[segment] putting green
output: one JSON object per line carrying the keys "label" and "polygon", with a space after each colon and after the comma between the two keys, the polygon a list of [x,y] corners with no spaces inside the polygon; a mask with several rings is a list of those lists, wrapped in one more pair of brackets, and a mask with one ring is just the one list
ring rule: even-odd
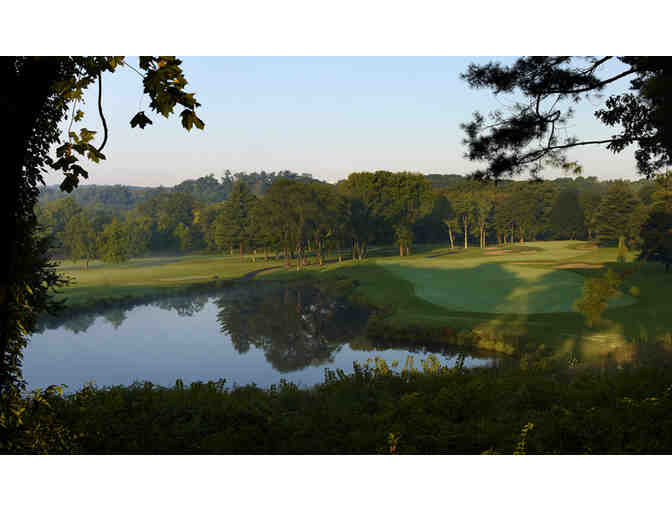
{"label": "putting green", "polygon": [[[581,296],[584,280],[582,276],[572,271],[554,269],[550,267],[535,267],[502,263],[485,262],[481,259],[473,259],[462,263],[424,264],[418,266],[410,264],[385,264],[386,268],[392,271],[402,278],[413,283],[416,295],[424,300],[451,310],[467,312],[528,314],[572,312],[573,303]],[[625,306],[635,303],[634,299],[628,296],[620,296],[611,300],[608,307]]]}

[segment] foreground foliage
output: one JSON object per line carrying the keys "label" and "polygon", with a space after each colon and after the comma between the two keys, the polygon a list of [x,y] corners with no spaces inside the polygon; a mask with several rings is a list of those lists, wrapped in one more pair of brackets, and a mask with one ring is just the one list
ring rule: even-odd
{"label": "foreground foliage", "polygon": [[[194,125],[201,130],[205,124],[196,116],[195,109],[200,105],[193,94],[185,91],[187,83],[180,66],[182,61],[173,57],[140,57],[138,64],[143,73],[134,68],[122,57],[58,57],[19,56],[0,58],[0,79],[3,84],[0,114],[5,122],[12,127],[5,145],[5,188],[9,191],[0,203],[0,216],[4,220],[2,258],[0,262],[0,403],[3,413],[9,409],[1,403],[11,398],[11,390],[21,388],[21,354],[37,316],[55,306],[48,293],[63,283],[50,261],[47,243],[40,237],[35,208],[38,203],[40,185],[48,169],[63,173],[62,190],[70,192],[89,174],[81,165],[80,155],[97,164],[106,158],[103,151],[108,139],[108,130],[102,106],[102,75],[112,73],[119,67],[129,66],[142,76],[143,92],[150,97],[149,109],[168,118],[178,104],[184,108],[180,115],[183,127],[189,131]],[[85,89],[98,82],[98,112],[104,129],[101,146],[93,146],[95,132],[85,128],[75,132],[72,124],[82,120],[83,112],[77,108]],[[91,229],[79,223],[68,230],[69,245],[74,246],[77,257],[90,258]],[[141,110],[131,119],[130,126],[143,128],[153,122]],[[66,141],[61,140],[61,122],[69,117],[70,121]],[[52,151],[55,143],[60,143],[54,160]]]}
{"label": "foreground foliage", "polygon": [[[665,168],[672,162],[672,137],[669,133],[670,99],[672,67],[669,57],[612,57],[533,56],[518,58],[511,67],[492,62],[482,65],[472,64],[462,76],[472,89],[489,88],[495,95],[516,94],[515,104],[507,112],[496,110],[486,116],[476,111],[472,121],[461,126],[466,132],[469,160],[487,163],[486,170],[477,173],[482,177],[495,178],[528,170],[534,176],[538,176],[546,164],[580,172],[580,165],[567,159],[566,149],[589,145],[602,145],[615,154],[634,144],[638,172],[648,177]],[[574,113],[573,105],[605,91],[608,85],[619,81],[622,87],[629,80],[629,92],[613,94],[608,97],[603,107],[593,113],[603,124],[616,129],[616,134],[603,140],[582,140],[566,132]]]}
{"label": "foreground foliage", "polygon": [[39,394],[0,419],[0,427],[11,431],[11,442],[0,446],[4,451],[107,453],[560,453],[635,453],[672,451],[672,376],[663,368],[629,368],[595,371],[548,367],[548,361],[526,362],[515,368],[495,367],[472,369],[441,367],[432,355],[415,370],[410,357],[402,370],[396,371],[381,360],[373,360],[364,367],[355,366],[353,374],[326,372],[325,383],[304,390],[286,382],[264,389],[253,386],[227,388],[225,381],[192,384],[187,388],[178,380],[173,388],[156,387],[147,382],[125,387],[97,388],[89,385],[73,395],[61,396],[53,389]]}

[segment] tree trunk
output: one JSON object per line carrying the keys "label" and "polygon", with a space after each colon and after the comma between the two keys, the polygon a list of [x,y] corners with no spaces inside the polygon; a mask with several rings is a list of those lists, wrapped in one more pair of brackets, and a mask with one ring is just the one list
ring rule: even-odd
{"label": "tree trunk", "polygon": [[22,212],[21,191],[27,184],[23,170],[29,140],[41,112],[49,95],[52,84],[58,79],[58,63],[55,58],[45,57],[34,58],[27,61],[19,77],[14,70],[14,59],[10,57],[2,57],[0,64],[0,74],[3,84],[0,93],[0,117],[5,125],[10,127],[3,143],[4,178],[3,189],[8,191],[0,202],[0,214],[3,224],[3,248],[0,253],[0,389],[9,382],[5,359],[10,343],[12,317],[11,313],[12,287],[16,280],[16,267],[18,256],[18,247],[23,234],[18,225],[25,216],[25,211]]}
{"label": "tree trunk", "polygon": [[406,246],[406,256],[410,256],[410,244]]}
{"label": "tree trunk", "polygon": [[463,221],[464,231],[464,248],[467,249],[468,247],[468,227],[467,223]]}
{"label": "tree trunk", "polygon": [[452,229],[450,225],[448,225],[449,232],[449,236],[451,249],[454,249],[454,241]]}
{"label": "tree trunk", "polygon": [[400,253],[400,257],[403,257],[404,253],[404,248],[403,243],[400,242],[399,247]]}

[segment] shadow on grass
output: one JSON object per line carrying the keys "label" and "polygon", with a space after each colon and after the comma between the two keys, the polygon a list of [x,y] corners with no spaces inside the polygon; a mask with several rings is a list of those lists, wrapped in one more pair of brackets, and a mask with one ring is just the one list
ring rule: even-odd
{"label": "shadow on grass", "polygon": [[[399,279],[412,282],[412,296],[408,296],[407,306],[397,306],[395,316],[397,321],[408,323],[423,323],[422,315],[432,315],[434,323],[456,328],[468,328],[483,335],[518,337],[530,348],[536,344],[541,351],[552,350],[556,356],[598,363],[619,363],[629,361],[666,359],[672,344],[672,304],[666,297],[672,285],[672,275],[665,275],[661,267],[651,264],[645,265],[625,280],[621,297],[611,300],[600,324],[588,328],[582,315],[573,311],[572,305],[581,295],[584,279],[602,274],[604,269],[553,270],[549,268],[487,263],[473,267],[461,268],[426,268],[397,264],[385,264],[386,268]],[[633,266],[606,263],[607,267],[619,271]],[[627,295],[633,285],[641,291],[637,299]],[[418,299],[425,302],[427,306],[417,303]],[[436,313],[437,306],[443,310]]]}

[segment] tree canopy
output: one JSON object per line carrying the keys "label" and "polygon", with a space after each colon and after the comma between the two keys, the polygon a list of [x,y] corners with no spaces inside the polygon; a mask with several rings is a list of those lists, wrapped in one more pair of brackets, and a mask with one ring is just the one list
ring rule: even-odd
{"label": "tree canopy", "polygon": [[[492,111],[488,117],[476,111],[472,121],[461,125],[466,134],[467,155],[470,160],[484,162],[487,166],[475,174],[480,178],[495,178],[527,171],[536,177],[547,164],[580,172],[580,167],[565,156],[568,148],[590,145],[603,145],[615,154],[632,145],[636,146],[635,155],[638,171],[648,177],[672,164],[672,60],[668,57],[611,57],[536,56],[519,58],[511,67],[494,62],[483,65],[471,64],[461,77],[473,88],[491,89],[494,94],[517,94],[524,98],[514,104],[510,112]],[[604,125],[620,128],[617,134],[605,139],[585,140],[566,133],[574,111],[571,104],[593,97],[610,84],[620,80],[630,80],[630,92],[610,96],[603,107],[593,113]],[[611,71],[615,64],[620,64],[621,70]]]}
{"label": "tree canopy", "polygon": [[664,209],[658,209],[651,212],[641,228],[642,245],[642,249],[639,256],[639,260],[657,261],[663,263],[667,273],[672,263],[672,212],[665,211]]}

